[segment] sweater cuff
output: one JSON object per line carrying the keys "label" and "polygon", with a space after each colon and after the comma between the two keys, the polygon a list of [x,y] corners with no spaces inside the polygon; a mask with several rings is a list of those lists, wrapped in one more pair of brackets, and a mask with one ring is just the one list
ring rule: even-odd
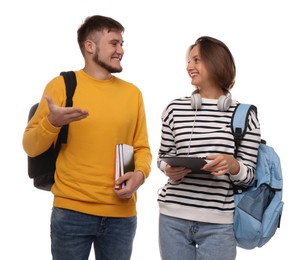
{"label": "sweater cuff", "polygon": [[244,164],[239,161],[238,162],[240,166],[240,169],[238,173],[239,174],[234,175],[230,174],[230,179],[233,181],[237,181],[243,179],[245,179],[247,174],[247,168]]}
{"label": "sweater cuff", "polygon": [[160,165],[158,165],[160,170],[165,173],[166,173],[165,170],[167,163],[165,162],[161,159],[160,158],[159,164]]}
{"label": "sweater cuff", "polygon": [[49,121],[47,115],[41,122],[41,124],[42,128],[46,130],[46,131],[51,133],[54,134],[58,134],[61,128],[62,127],[56,127],[52,125]]}

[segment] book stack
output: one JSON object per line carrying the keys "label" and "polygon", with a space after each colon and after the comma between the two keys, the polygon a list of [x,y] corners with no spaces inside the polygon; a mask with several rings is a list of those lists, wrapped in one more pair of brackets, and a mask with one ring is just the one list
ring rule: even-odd
{"label": "book stack", "polygon": [[[129,172],[133,172],[135,167],[134,162],[134,151],[133,146],[132,146],[125,144],[117,144],[116,147],[115,176],[115,181],[126,173]],[[125,184],[125,183],[120,184],[122,185],[116,185],[115,188],[118,189],[124,188]]]}

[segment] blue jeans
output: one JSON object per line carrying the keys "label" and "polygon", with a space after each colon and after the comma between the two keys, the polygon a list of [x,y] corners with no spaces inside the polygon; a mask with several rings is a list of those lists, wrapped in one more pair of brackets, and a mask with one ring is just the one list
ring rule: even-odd
{"label": "blue jeans", "polygon": [[131,257],[132,247],[137,225],[137,217],[120,218],[104,217],[100,217],[69,210],[54,207],[52,211],[51,220],[51,247],[52,255],[54,260],[87,260],[89,256],[92,245],[93,243],[96,260],[129,260]]}
{"label": "blue jeans", "polygon": [[160,253],[162,260],[234,260],[236,257],[236,243],[232,224],[216,224],[186,220],[172,217],[160,214],[159,219],[159,243]]}

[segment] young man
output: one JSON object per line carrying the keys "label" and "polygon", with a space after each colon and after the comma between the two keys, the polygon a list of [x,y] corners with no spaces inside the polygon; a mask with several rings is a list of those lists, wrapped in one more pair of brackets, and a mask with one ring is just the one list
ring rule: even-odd
{"label": "young man", "polygon": [[[96,259],[111,260],[115,259],[124,260],[130,259],[137,224],[136,209],[136,191],[149,175],[152,157],[149,145],[144,105],[141,92],[136,86],[113,75],[122,71],[121,62],[124,53],[123,46],[123,37],[124,27],[118,22],[108,17],[96,15],[87,18],[78,30],[78,41],[81,52],[84,57],[85,65],[82,70],[76,71],[77,85],[73,99],[73,107],[65,108],[66,97],[64,80],[62,76],[56,77],[47,84],[37,111],[26,127],[23,139],[23,147],[29,156],[36,156],[47,150],[50,145],[55,142],[61,127],[69,123],[69,129],[67,145],[62,146],[56,163],[55,182],[52,188],[54,199],[51,221],[51,249],[54,260],[71,259],[75,260],[88,258],[92,244],[94,245]],[[133,172],[129,172],[123,176],[115,183],[115,153],[116,145],[121,143],[127,144],[134,147],[135,168]],[[123,189],[115,190],[115,184],[126,183]]]}

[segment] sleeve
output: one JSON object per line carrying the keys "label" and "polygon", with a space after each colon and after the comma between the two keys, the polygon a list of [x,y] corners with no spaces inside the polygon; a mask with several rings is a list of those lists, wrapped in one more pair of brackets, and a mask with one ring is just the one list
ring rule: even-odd
{"label": "sleeve", "polygon": [[141,92],[139,92],[138,107],[139,108],[138,113],[138,119],[137,126],[135,134],[134,142],[135,156],[135,171],[141,171],[144,175],[146,179],[149,175],[151,168],[152,155],[150,149],[148,138],[148,133],[146,120],[146,116],[143,98]]}
{"label": "sleeve", "polygon": [[46,95],[50,96],[55,104],[62,106],[65,104],[65,87],[63,77],[56,77],[48,83],[44,90],[43,94],[37,109],[35,113],[28,123],[25,129],[22,142],[25,152],[31,157],[37,156],[47,150],[52,144],[56,142],[57,137],[61,127],[55,127],[49,122],[48,117],[49,111],[48,104],[44,96]]}
{"label": "sleeve", "polygon": [[167,164],[162,160],[162,156],[168,155],[169,156],[173,156],[177,154],[176,147],[174,137],[172,129],[173,129],[173,112],[170,105],[164,109],[164,110],[161,117],[161,138],[160,145],[158,153],[157,164],[158,168],[162,171],[165,172],[165,168]]}

